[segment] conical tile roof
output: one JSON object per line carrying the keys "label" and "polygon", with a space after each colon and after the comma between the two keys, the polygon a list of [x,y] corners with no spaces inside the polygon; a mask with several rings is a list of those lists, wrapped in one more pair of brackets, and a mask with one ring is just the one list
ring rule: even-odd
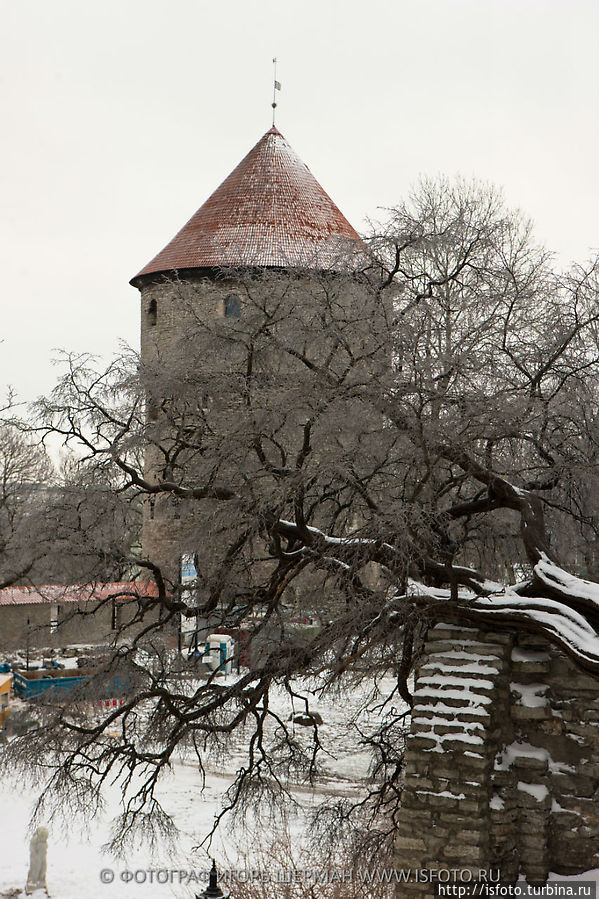
{"label": "conical tile roof", "polygon": [[347,267],[348,252],[362,246],[357,233],[279,131],[274,126],[262,138],[163,250],[135,276],[132,283],[142,276],[188,269],[230,266],[304,268],[336,271]]}

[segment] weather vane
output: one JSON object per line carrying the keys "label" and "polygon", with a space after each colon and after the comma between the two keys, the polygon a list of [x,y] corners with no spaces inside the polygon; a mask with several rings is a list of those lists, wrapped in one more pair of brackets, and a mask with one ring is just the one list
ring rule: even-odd
{"label": "weather vane", "polygon": [[273,117],[272,122],[274,128],[275,125],[275,115],[277,106],[276,97],[276,92],[281,90],[281,83],[276,79],[277,71],[277,59],[275,56],[272,61],[273,61],[274,74],[273,95],[272,107],[273,111]]}

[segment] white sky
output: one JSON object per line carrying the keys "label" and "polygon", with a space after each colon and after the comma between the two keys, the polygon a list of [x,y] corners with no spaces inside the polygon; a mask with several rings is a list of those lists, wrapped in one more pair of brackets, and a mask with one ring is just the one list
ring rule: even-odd
{"label": "white sky", "polygon": [[49,363],[57,347],[109,356],[121,340],[138,345],[138,292],[127,282],[169,240],[270,126],[273,54],[279,58],[278,78],[282,83],[277,125],[358,231],[366,216],[378,217],[377,207],[397,205],[419,174],[470,174],[504,187],[507,201],[534,217],[538,235],[563,261],[584,260],[599,243],[595,224],[599,197],[598,138],[599,3],[595,0],[286,0],[231,0],[219,4],[202,0],[0,0],[2,31],[1,44],[0,239],[2,271],[2,321],[0,331],[0,391],[10,382],[26,400],[50,389],[58,373]]}

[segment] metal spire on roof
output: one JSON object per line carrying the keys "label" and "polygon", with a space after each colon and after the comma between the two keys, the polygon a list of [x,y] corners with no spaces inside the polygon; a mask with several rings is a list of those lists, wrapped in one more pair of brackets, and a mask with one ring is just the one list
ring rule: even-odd
{"label": "metal spire on roof", "polygon": [[275,116],[277,104],[276,101],[276,90],[281,91],[281,84],[276,78],[277,73],[276,69],[277,65],[277,59],[275,56],[272,61],[273,61],[274,74],[273,95],[272,107],[273,111],[272,125],[275,127]]}

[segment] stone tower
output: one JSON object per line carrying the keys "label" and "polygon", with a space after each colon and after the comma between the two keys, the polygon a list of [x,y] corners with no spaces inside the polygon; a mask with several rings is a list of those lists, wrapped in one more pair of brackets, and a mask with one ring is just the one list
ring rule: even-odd
{"label": "stone tower", "polygon": [[[295,272],[298,288],[313,276],[327,274],[343,276],[349,257],[362,245],[357,233],[278,130],[272,127],[167,245],[130,282],[141,292],[141,365],[168,365],[178,351],[177,347],[192,317],[239,317],[243,315],[240,282],[249,272],[265,281],[276,273]],[[171,579],[177,579],[180,554],[194,551],[186,542],[186,517],[173,508],[173,498],[163,495],[145,504],[142,544],[145,556],[162,565]],[[151,477],[159,463],[150,452],[146,457],[146,473]],[[148,415],[153,415],[151,400]]]}

